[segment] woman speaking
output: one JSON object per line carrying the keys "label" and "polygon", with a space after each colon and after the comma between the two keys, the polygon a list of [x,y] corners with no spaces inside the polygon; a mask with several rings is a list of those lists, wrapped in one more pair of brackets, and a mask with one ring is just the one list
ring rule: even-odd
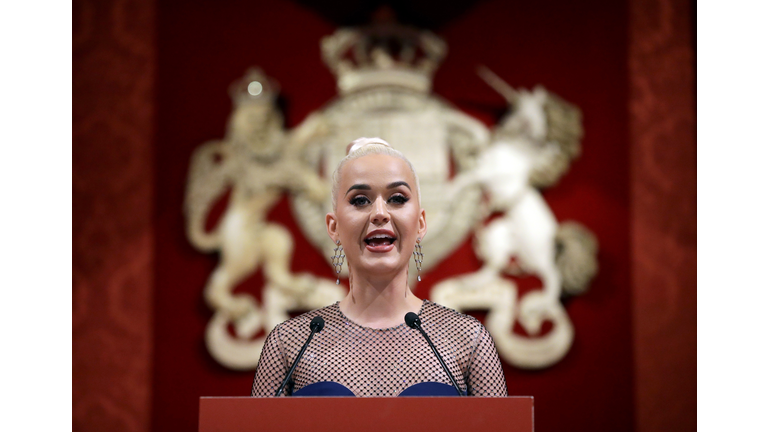
{"label": "woman speaking", "polygon": [[339,302],[294,318],[275,327],[266,340],[256,371],[251,396],[344,394],[358,396],[452,395],[486,396],[507,396],[506,384],[493,340],[483,325],[476,319],[415,296],[408,287],[409,260],[413,257],[419,270],[421,262],[421,241],[427,233],[425,210],[421,208],[419,182],[412,165],[401,153],[379,138],[360,138],[352,143],[333,175],[332,184],[333,211],[326,216],[327,231],[336,248],[333,263],[338,274],[345,258],[349,267],[349,294]]}

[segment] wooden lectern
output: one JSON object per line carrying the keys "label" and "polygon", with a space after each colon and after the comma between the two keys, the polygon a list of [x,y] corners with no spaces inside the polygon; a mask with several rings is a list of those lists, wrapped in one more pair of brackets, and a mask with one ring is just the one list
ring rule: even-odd
{"label": "wooden lectern", "polygon": [[402,432],[409,431],[490,431],[533,432],[533,396],[516,397],[464,397],[394,397],[390,398],[306,397],[255,398],[251,397],[200,397],[199,432],[305,431],[309,432],[338,431]]}

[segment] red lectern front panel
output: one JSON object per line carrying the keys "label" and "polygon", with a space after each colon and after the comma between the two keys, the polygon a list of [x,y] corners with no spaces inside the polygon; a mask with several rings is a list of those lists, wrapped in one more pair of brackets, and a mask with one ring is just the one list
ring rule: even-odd
{"label": "red lectern front panel", "polygon": [[369,431],[373,432],[438,431],[481,431],[485,430],[519,432],[533,432],[533,396],[521,397],[490,398],[426,397],[373,398],[324,397],[278,398],[226,397],[201,397],[200,402],[199,432],[296,431]]}

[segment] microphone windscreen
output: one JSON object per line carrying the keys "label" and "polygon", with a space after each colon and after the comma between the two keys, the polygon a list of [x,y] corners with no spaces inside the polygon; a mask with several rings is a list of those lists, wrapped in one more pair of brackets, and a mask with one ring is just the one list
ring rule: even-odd
{"label": "microphone windscreen", "polygon": [[311,321],[310,325],[310,329],[315,332],[319,332],[323,329],[324,325],[324,319],[320,316],[315,316]]}
{"label": "microphone windscreen", "polygon": [[410,327],[416,329],[418,324],[420,324],[420,320],[417,314],[413,312],[408,312],[405,316],[405,323]]}

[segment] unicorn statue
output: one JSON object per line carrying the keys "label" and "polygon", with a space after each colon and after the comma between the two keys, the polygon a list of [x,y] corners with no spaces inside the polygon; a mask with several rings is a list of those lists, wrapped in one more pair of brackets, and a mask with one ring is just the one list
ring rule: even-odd
{"label": "unicorn statue", "polygon": [[[483,262],[481,269],[474,273],[443,281],[433,288],[431,296],[434,301],[456,309],[489,309],[485,324],[494,336],[499,351],[507,361],[521,368],[542,368],[557,362],[569,351],[573,338],[573,327],[560,301],[562,295],[575,295],[584,292],[597,271],[597,240],[587,229],[571,221],[560,225],[538,189],[554,185],[569,167],[571,161],[579,154],[582,131],[580,110],[538,85],[532,91],[514,89],[487,69],[480,69],[480,76],[508,100],[510,111],[493,131],[491,143],[480,155],[474,169],[463,172],[454,179],[450,193],[455,195],[472,186],[479,185],[488,193],[485,216],[499,212],[501,216],[475,230],[475,252]],[[542,281],[542,289],[526,293],[518,302],[517,286],[504,275],[533,274]],[[514,334],[512,330],[516,317],[530,337]],[[552,321],[552,330],[542,335],[542,323]]]}

